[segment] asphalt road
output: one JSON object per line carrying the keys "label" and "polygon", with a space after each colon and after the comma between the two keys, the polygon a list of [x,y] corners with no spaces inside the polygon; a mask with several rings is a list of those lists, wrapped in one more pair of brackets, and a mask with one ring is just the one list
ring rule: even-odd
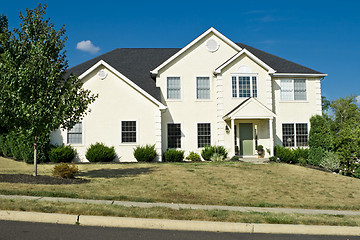
{"label": "asphalt road", "polygon": [[309,240],[359,240],[359,237],[333,236],[290,235],[266,234],[251,234],[229,233],[200,232],[188,231],[151,230],[147,229],[117,228],[92,227],[84,226],[69,225],[42,223],[18,222],[14,221],[0,221],[0,239],[9,240],[23,239],[30,240],[50,240],[55,239],[60,240],[64,239],[69,240],[81,240],[104,239],[108,240],[113,239],[123,239],[136,240],[140,239],[159,240],[231,240],[240,240],[244,239],[249,240],[283,240],[287,239],[296,240],[304,239]]}

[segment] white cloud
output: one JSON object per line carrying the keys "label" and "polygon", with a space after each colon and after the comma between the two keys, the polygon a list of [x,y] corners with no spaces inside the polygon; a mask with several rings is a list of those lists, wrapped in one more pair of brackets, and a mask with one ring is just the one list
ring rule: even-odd
{"label": "white cloud", "polygon": [[356,97],[356,100],[359,105],[360,103],[360,95]]}
{"label": "white cloud", "polygon": [[101,49],[98,47],[94,46],[90,40],[85,40],[87,41],[82,41],[77,43],[76,49],[83,51],[88,52],[92,54],[98,53],[97,52]]}

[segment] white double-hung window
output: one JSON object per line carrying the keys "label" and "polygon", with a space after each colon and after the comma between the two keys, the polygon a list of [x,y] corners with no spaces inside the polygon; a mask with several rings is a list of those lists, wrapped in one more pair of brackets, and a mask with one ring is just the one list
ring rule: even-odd
{"label": "white double-hung window", "polygon": [[196,80],[196,91],[197,99],[210,99],[210,78],[208,77],[197,77]]}
{"label": "white double-hung window", "polygon": [[181,99],[181,84],[180,77],[167,77],[167,99]]}
{"label": "white double-hung window", "polygon": [[280,97],[282,101],[305,100],[307,100],[306,87],[306,80],[304,79],[282,79],[280,82]]}
{"label": "white double-hung window", "polygon": [[250,75],[244,75],[232,76],[232,97],[234,98],[257,97],[257,77],[252,74]]}

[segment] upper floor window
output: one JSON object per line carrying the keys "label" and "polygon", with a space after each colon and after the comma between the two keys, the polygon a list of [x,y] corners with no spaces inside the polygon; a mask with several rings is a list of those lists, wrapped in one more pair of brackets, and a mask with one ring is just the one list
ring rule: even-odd
{"label": "upper floor window", "polygon": [[121,124],[121,142],[124,143],[136,143],[137,139],[136,141],[136,121],[122,121]]}
{"label": "upper floor window", "polygon": [[210,78],[208,77],[197,77],[196,80],[196,91],[197,99],[210,99]]}
{"label": "upper floor window", "polygon": [[67,132],[67,143],[70,144],[82,144],[82,134],[83,136],[82,130],[83,130],[82,126],[82,122],[80,122],[76,124],[75,125],[72,129],[68,129]]}
{"label": "upper floor window", "polygon": [[304,79],[282,79],[280,83],[281,100],[287,101],[300,100],[306,100],[306,80]]}
{"label": "upper floor window", "polygon": [[249,97],[257,97],[257,77],[255,76],[232,76],[232,97],[235,98],[240,97],[238,98]]}
{"label": "upper floor window", "polygon": [[180,99],[181,97],[181,86],[180,77],[167,77],[167,99]]}

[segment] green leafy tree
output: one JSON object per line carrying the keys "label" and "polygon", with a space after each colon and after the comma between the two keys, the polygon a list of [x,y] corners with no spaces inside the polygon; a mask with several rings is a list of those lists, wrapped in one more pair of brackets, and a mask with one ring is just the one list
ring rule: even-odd
{"label": "green leafy tree", "polygon": [[20,14],[21,23],[19,28],[7,31],[1,39],[1,44],[3,48],[2,63],[0,67],[0,120],[10,129],[18,129],[26,131],[30,134],[33,140],[34,154],[34,175],[37,176],[37,144],[39,136],[52,131],[60,127],[65,128],[71,128],[85,116],[89,104],[95,101],[96,97],[82,87],[83,83],[75,75],[65,76],[68,65],[64,49],[66,39],[64,26],[57,31],[54,28],[54,24],[48,19],[44,19],[46,7],[40,4],[35,10],[26,9],[26,15]]}
{"label": "green leafy tree", "polygon": [[332,115],[330,121],[331,129],[334,141],[334,151],[339,155],[342,165],[342,172],[346,175],[352,175],[354,171],[358,166],[357,162],[360,157],[360,109],[356,103],[356,99],[354,95],[352,95],[345,98],[341,98],[337,100],[332,101],[330,106],[332,111]]}
{"label": "green leafy tree", "polygon": [[[1,15],[0,18],[0,38],[7,32],[8,26],[8,21],[6,16],[5,15]],[[0,42],[0,57],[3,52],[3,48]]]}
{"label": "green leafy tree", "polygon": [[319,165],[325,153],[333,148],[333,142],[329,124],[326,117],[318,115],[310,117],[310,126],[311,126],[309,134],[309,148],[310,146],[309,155],[309,163],[313,165]]}

